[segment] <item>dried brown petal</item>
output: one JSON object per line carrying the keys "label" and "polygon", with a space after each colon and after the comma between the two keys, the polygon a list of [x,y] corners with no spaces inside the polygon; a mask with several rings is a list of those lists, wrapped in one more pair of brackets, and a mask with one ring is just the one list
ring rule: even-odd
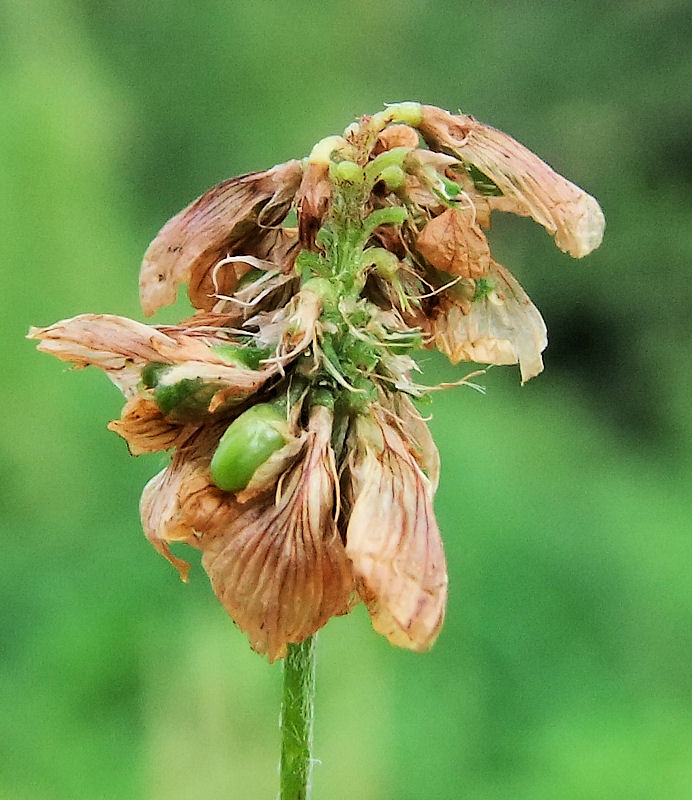
{"label": "dried brown petal", "polygon": [[488,274],[491,260],[489,246],[486,238],[477,222],[471,209],[448,208],[446,211],[426,224],[416,241],[417,248],[431,265],[453,275],[469,278],[479,278]]}
{"label": "dried brown petal", "polygon": [[284,217],[290,206],[302,176],[302,168],[299,161],[290,161],[266,171],[245,175],[225,181],[209,190],[166,223],[145,253],[140,275],[140,297],[144,313],[151,316],[157,309],[175,302],[178,284],[188,281],[193,288],[192,294],[198,297],[200,286],[214,264],[244,239],[263,236],[262,228],[274,225]]}
{"label": "dried brown petal", "polygon": [[[219,384],[219,390],[224,392],[222,403],[217,397],[208,410],[212,412],[229,400],[240,401],[256,391],[273,376],[281,372],[283,365],[299,354],[312,339],[313,328],[299,329],[299,336],[292,330],[290,336],[291,350],[281,354],[281,359],[264,365],[257,371],[229,364],[213,351],[207,342],[218,344],[227,341],[207,335],[201,337],[193,329],[168,327],[165,333],[160,329],[117,316],[87,314],[59,322],[47,328],[32,328],[28,337],[42,340],[38,349],[75,364],[79,369],[91,365],[102,368],[127,397],[136,396],[142,367],[149,362],[169,362],[173,367],[160,379],[160,385],[172,384],[182,380],[198,378],[210,384]],[[303,304],[300,321],[314,326],[317,314],[312,304]],[[295,319],[289,315],[289,323]],[[309,305],[310,313],[304,312]]]}
{"label": "dried brown petal", "polygon": [[[287,643],[301,641],[324,625],[331,616],[348,612],[353,587],[351,569],[334,521],[335,471],[330,444],[331,414],[325,408],[316,408],[311,418],[303,457],[284,475],[278,498],[270,491],[241,505],[239,514],[232,496],[208,486],[181,500],[188,522],[197,530],[203,532],[200,542],[203,552],[203,565],[210,577],[214,590],[232,618],[248,636],[254,649],[269,656],[270,661],[285,655]],[[230,500],[231,513],[225,515],[218,500],[224,493]]]}
{"label": "dried brown petal", "polygon": [[529,150],[508,135],[465,115],[454,115],[433,106],[424,106],[420,132],[431,148],[452,154],[467,164],[472,165],[491,180],[502,192],[502,198],[487,197],[487,201],[492,207],[522,215],[529,215],[553,235],[559,248],[575,257],[585,256],[599,246],[603,235],[605,220],[597,201],[577,186],[561,176]]}
{"label": "dried brown petal", "polygon": [[373,151],[373,155],[377,155],[384,151],[399,147],[416,148],[419,146],[419,136],[415,129],[405,125],[391,125],[379,133]]}
{"label": "dried brown petal", "polygon": [[170,466],[159,473],[147,483],[143,491],[140,502],[140,513],[145,536],[155,549],[163,555],[178,571],[182,579],[186,582],[190,567],[189,563],[174,556],[170,551],[169,541],[182,541],[197,546],[193,529],[183,521],[178,497],[180,488],[186,477],[189,469],[172,470]]}
{"label": "dried brown petal", "polygon": [[327,163],[311,162],[307,167],[297,194],[299,205],[299,236],[301,245],[308,249],[314,249],[316,236],[326,217],[333,189],[329,176],[329,168]]}
{"label": "dried brown petal", "polygon": [[[264,261],[266,269],[274,269],[286,273],[291,270],[299,248],[297,229],[273,228],[275,229],[258,229],[251,235],[232,246],[220,248],[216,257],[210,257],[191,274],[188,286],[188,296],[194,308],[209,310],[217,307],[220,297],[237,296],[236,287],[239,280],[256,260]],[[246,263],[240,262],[236,265],[217,268],[229,256],[242,256],[248,259]],[[221,305],[225,310],[234,303],[221,301]],[[280,275],[284,282],[294,276]]]}
{"label": "dried brown petal", "polygon": [[541,372],[543,368],[541,354],[547,344],[546,327],[539,312],[510,272],[498,264],[493,264],[488,278],[495,288],[486,296],[469,304],[456,301],[450,293],[446,293],[439,311],[432,321],[432,333],[436,347],[448,356],[453,363],[461,361],[473,361],[479,363],[502,365],[519,363],[523,383]]}
{"label": "dried brown petal", "polygon": [[127,402],[122,411],[120,419],[108,423],[108,429],[116,433],[126,440],[130,453],[135,456],[147,453],[168,450],[179,445],[189,437],[194,428],[188,425],[181,425],[167,419],[163,414],[154,400],[147,397],[134,396]]}
{"label": "dried brown petal", "polygon": [[346,550],[352,561],[359,592],[371,613],[373,627],[393,644],[417,651],[427,650],[434,643],[443,622],[447,593],[446,562],[433,509],[430,483],[422,472],[402,435],[374,408],[372,417],[358,419],[356,449],[350,465],[351,488],[354,500],[347,531]]}
{"label": "dried brown petal", "polygon": [[413,454],[428,480],[430,484],[430,489],[432,496],[436,491],[439,483],[440,467],[440,460],[439,453],[426,422],[405,393],[399,392],[390,398],[400,432],[409,443]]}

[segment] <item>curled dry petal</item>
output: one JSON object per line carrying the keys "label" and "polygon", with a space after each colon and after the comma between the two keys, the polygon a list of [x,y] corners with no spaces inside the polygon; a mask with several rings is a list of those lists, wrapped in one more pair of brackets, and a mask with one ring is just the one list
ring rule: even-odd
{"label": "curled dry petal", "polygon": [[484,297],[469,303],[456,301],[450,293],[445,293],[440,308],[432,321],[432,333],[436,347],[448,356],[452,362],[469,361],[488,364],[503,365],[519,363],[523,384],[544,369],[541,354],[547,345],[547,334],[545,325],[540,313],[509,271],[494,263],[487,278],[494,288]]}
{"label": "curled dry petal", "polygon": [[486,237],[475,219],[472,209],[449,208],[427,223],[416,241],[417,249],[431,265],[450,274],[467,278],[478,278],[487,276],[491,261],[489,246]]}
{"label": "curled dry petal", "polygon": [[[142,367],[149,362],[168,362],[173,366],[161,379],[160,384],[171,384],[186,379],[198,378],[210,384],[218,384],[218,390],[224,394],[222,400],[215,395],[210,404],[210,413],[229,400],[240,401],[254,392],[281,370],[281,364],[269,363],[256,370],[228,364],[207,345],[204,338],[194,335],[194,330],[169,328],[167,332],[119,316],[87,314],[59,322],[47,328],[32,328],[28,337],[42,340],[38,350],[50,353],[81,368],[92,365],[103,369],[128,398],[136,395]],[[311,327],[284,358],[284,362],[295,356],[312,339]],[[310,320],[315,320],[314,310]]]}
{"label": "curled dry petal", "polygon": [[170,467],[163,470],[151,479],[144,488],[140,502],[140,513],[145,536],[155,549],[163,555],[178,571],[182,579],[187,582],[190,564],[172,554],[168,542],[181,541],[197,546],[193,529],[182,520],[179,496],[180,487],[187,476],[190,468],[181,467],[175,470]]}
{"label": "curled dry petal", "polygon": [[353,587],[351,569],[334,520],[336,482],[332,451],[330,446],[331,413],[318,406],[311,416],[303,455],[283,477],[277,498],[272,490],[241,505],[239,514],[231,501],[231,514],[223,514],[218,503],[219,491],[208,487],[182,499],[186,520],[202,534],[203,565],[209,575],[215,592],[232,618],[248,636],[254,649],[269,656],[270,661],[285,655],[287,643],[301,641],[324,625],[331,616],[348,611]]}
{"label": "curled dry petal", "polygon": [[547,229],[560,249],[575,257],[585,256],[599,246],[603,235],[605,220],[597,201],[577,186],[561,176],[529,150],[508,135],[465,115],[454,115],[433,106],[424,106],[420,131],[430,148],[450,153],[466,163],[472,165],[495,183],[504,197],[487,199],[491,206],[521,215],[528,215]]}
{"label": "curled dry petal", "polygon": [[148,453],[168,450],[181,444],[187,439],[194,428],[188,425],[180,425],[166,418],[154,400],[148,397],[134,396],[127,402],[122,411],[120,419],[110,422],[107,427],[126,440],[130,453],[135,456]]}
{"label": "curled dry petal", "polygon": [[332,185],[329,179],[329,168],[327,163],[312,162],[307,165],[298,193],[299,211],[299,237],[302,246],[308,249],[314,249],[316,236],[327,214],[328,209],[332,194]]}
{"label": "curled dry petal", "polygon": [[286,215],[302,177],[301,163],[295,160],[278,165],[267,171],[249,174],[225,181],[212,188],[167,222],[146,250],[140,274],[140,297],[144,313],[149,316],[158,309],[175,301],[179,283],[189,282],[192,287],[198,287],[209,269],[240,242],[258,235],[263,227],[271,227]]}
{"label": "curled dry petal", "polygon": [[61,321],[45,328],[31,328],[28,337],[41,340],[38,350],[52,354],[61,360],[74,363],[77,369],[92,365],[102,368],[127,397],[135,393],[142,365],[151,361],[167,361],[163,354],[173,351],[177,346],[175,340],[154,328],[119,316],[90,314],[86,314]]}
{"label": "curled dry petal", "polygon": [[430,489],[432,496],[436,491],[439,483],[440,467],[440,460],[439,453],[426,422],[405,393],[400,392],[390,397],[399,430],[403,437],[409,442],[413,454],[428,480],[430,484]]}
{"label": "curled dry petal", "polygon": [[356,431],[357,441],[350,468],[353,502],[346,537],[346,550],[353,563],[358,589],[371,615],[373,627],[393,644],[417,651],[425,650],[432,646],[443,622],[447,593],[447,577],[445,557],[433,509],[431,487],[401,433],[391,426],[381,411],[374,410],[371,418],[359,418]]}
{"label": "curled dry petal", "polygon": [[380,132],[377,138],[373,151],[373,155],[377,155],[382,152],[400,147],[411,148],[417,148],[419,145],[419,136],[415,129],[405,125],[391,125]]}

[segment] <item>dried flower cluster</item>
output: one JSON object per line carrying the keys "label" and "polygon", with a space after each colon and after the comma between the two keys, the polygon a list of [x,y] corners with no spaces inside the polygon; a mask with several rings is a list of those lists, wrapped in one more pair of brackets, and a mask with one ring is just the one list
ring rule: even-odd
{"label": "dried flower cluster", "polygon": [[[180,541],[198,548],[215,593],[256,650],[273,660],[362,598],[377,630],[397,645],[416,650],[429,649],[442,626],[447,596],[446,563],[432,505],[440,468],[436,447],[413,401],[427,391],[411,378],[416,366],[410,354],[420,347],[437,347],[453,361],[520,365],[522,383],[540,372],[547,334],[541,316],[512,275],[493,260],[485,233],[493,209],[531,216],[551,233],[560,249],[581,258],[600,244],[605,222],[597,202],[507,135],[465,116],[414,103],[401,103],[350,125],[343,134],[319,141],[308,158],[226,181],[208,191],[167,223],[146,251],[139,281],[145,315],[175,301],[179,284],[186,283],[194,315],[176,326],[149,326],[117,316],[86,314],[29,332],[42,350],[81,367],[96,365],[121,389],[127,400],[120,418],[108,426],[126,440],[132,455],[174,449],[171,464],[147,484],[140,505],[146,537],[186,578],[188,565],[170,552],[169,544]],[[286,222],[292,211],[298,216],[296,228]]]}

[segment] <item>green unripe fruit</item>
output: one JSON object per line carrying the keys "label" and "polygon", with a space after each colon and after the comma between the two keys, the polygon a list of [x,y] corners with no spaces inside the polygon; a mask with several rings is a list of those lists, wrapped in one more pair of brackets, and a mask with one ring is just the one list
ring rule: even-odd
{"label": "green unripe fruit", "polygon": [[171,368],[171,364],[160,362],[151,362],[146,364],[141,371],[141,379],[144,386],[150,389],[155,387],[164,373]]}
{"label": "green unripe fruit", "polygon": [[351,161],[346,160],[336,164],[335,172],[337,180],[344,183],[357,184],[362,182],[364,175],[363,169],[357,164]]}
{"label": "green unripe fruit", "polygon": [[266,274],[264,271],[256,268],[252,268],[244,274],[239,280],[235,290],[236,292],[241,290],[253,283],[261,277]]}
{"label": "green unripe fruit", "polygon": [[240,491],[247,486],[258,467],[262,464],[276,451],[285,445],[286,439],[282,432],[286,427],[285,416],[271,404],[264,403],[255,405],[244,412],[232,422],[221,438],[211,461],[210,468],[212,479],[216,486],[225,491]]}
{"label": "green unripe fruit", "polygon": [[180,419],[191,417],[204,412],[211,396],[217,388],[210,384],[206,386],[201,378],[186,379],[170,384],[159,383],[154,390],[154,398],[162,413],[168,415],[173,413]]}

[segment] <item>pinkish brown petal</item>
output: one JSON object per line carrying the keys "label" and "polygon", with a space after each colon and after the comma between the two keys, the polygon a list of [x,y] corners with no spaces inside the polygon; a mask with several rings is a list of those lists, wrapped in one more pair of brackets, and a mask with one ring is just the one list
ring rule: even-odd
{"label": "pinkish brown petal", "polygon": [[49,353],[64,361],[72,362],[79,369],[92,365],[103,369],[126,396],[132,396],[139,381],[141,367],[147,362],[169,360],[162,355],[176,348],[176,342],[168,336],[151,327],[126,318],[109,315],[86,314],[64,320],[45,328],[31,328],[28,337],[41,340],[38,349],[43,352]]}
{"label": "pinkish brown petal", "polygon": [[393,644],[417,651],[430,649],[438,634],[444,618],[447,594],[447,572],[442,544],[433,509],[431,487],[402,435],[375,409],[371,418],[359,418],[356,431],[357,443],[350,467],[351,485],[354,500],[346,536],[346,550],[353,563],[358,589],[371,615],[373,627]]}
{"label": "pinkish brown petal", "polygon": [[440,459],[439,452],[431,434],[427,423],[405,393],[399,392],[389,398],[392,402],[395,416],[391,419],[395,420],[401,434],[408,441],[411,451],[430,484],[430,491],[433,496],[438,487],[440,471]]}
{"label": "pinkish brown petal", "polygon": [[144,313],[149,316],[158,309],[175,301],[178,284],[189,281],[195,294],[210,268],[241,241],[262,234],[262,228],[273,226],[284,217],[290,206],[302,176],[302,168],[299,161],[290,161],[263,172],[253,173],[224,181],[206,192],[167,223],[151,243],[145,254],[140,275],[140,297]]}
{"label": "pinkish brown petal", "polygon": [[[319,312],[314,302],[302,304],[303,313],[297,321],[313,327],[292,329],[286,340],[292,343],[290,352],[282,353],[281,360],[263,365],[258,371],[229,364],[208,345],[226,342],[208,334],[200,336],[194,329],[169,327],[164,331],[121,317],[106,315],[86,314],[59,322],[47,328],[32,328],[28,337],[42,340],[38,349],[75,364],[79,369],[91,365],[102,368],[127,397],[136,396],[142,367],[149,362],[171,363],[171,369],[160,379],[160,385],[171,385],[182,380],[199,378],[209,384],[218,384],[218,390],[224,396],[212,398],[208,409],[210,414],[227,402],[240,402],[258,389],[268,380],[282,370],[283,365],[298,355],[312,339],[314,322]],[[289,322],[294,323],[294,317],[289,315]]]}
{"label": "pinkish brown petal", "polygon": [[416,241],[416,247],[428,262],[436,268],[457,276],[468,278],[478,278],[487,276],[491,261],[489,246],[486,237],[475,219],[472,209],[449,208],[426,224]]}
{"label": "pinkish brown petal", "polygon": [[155,549],[165,557],[178,571],[183,581],[187,582],[190,565],[185,561],[174,556],[170,551],[169,542],[182,541],[197,547],[193,529],[183,521],[179,500],[180,488],[187,476],[189,469],[173,469],[170,465],[149,481],[143,491],[140,502],[140,513],[145,536]]}
{"label": "pinkish brown petal", "polygon": [[416,130],[406,125],[391,125],[380,132],[377,138],[373,151],[373,155],[377,155],[382,152],[400,147],[413,148],[418,148],[419,144],[419,135]]}
{"label": "pinkish brown petal", "polygon": [[561,176],[529,150],[508,135],[465,115],[454,115],[433,106],[424,106],[420,132],[431,148],[453,154],[467,164],[472,165],[491,180],[503,194],[501,198],[487,197],[490,206],[522,215],[529,215],[553,235],[558,248],[577,258],[585,256],[599,246],[603,235],[605,220],[597,201],[577,186]]}
{"label": "pinkish brown petal", "polygon": [[332,195],[332,184],[329,178],[329,168],[327,163],[310,162],[306,169],[298,192],[299,204],[299,236],[301,245],[309,250],[314,248],[316,236],[326,217]]}
{"label": "pinkish brown petal", "polygon": [[488,282],[494,287],[486,296],[470,303],[462,303],[455,300],[450,293],[446,293],[439,311],[432,321],[432,334],[436,347],[454,363],[461,361],[473,361],[477,363],[503,365],[520,363],[522,384],[541,372],[543,368],[541,353],[547,345],[547,334],[545,325],[540,313],[510,272],[498,264],[493,264],[488,276]]}
{"label": "pinkish brown petal", "polygon": [[270,661],[285,655],[287,643],[301,641],[324,625],[331,616],[348,612],[353,586],[350,566],[334,520],[336,481],[331,445],[331,413],[319,407],[313,411],[303,455],[284,475],[276,496],[272,490],[240,506],[232,494],[222,492],[204,481],[204,475],[198,471],[198,480],[181,498],[186,522],[201,534],[200,545],[203,551],[203,565],[209,575],[215,592],[234,621],[247,634],[254,649],[269,656]]}
{"label": "pinkish brown petal", "polygon": [[165,417],[153,399],[147,397],[135,396],[128,400],[122,411],[120,419],[110,422],[107,427],[126,440],[130,453],[135,456],[148,453],[168,450],[179,445],[189,437],[194,427],[173,422]]}

